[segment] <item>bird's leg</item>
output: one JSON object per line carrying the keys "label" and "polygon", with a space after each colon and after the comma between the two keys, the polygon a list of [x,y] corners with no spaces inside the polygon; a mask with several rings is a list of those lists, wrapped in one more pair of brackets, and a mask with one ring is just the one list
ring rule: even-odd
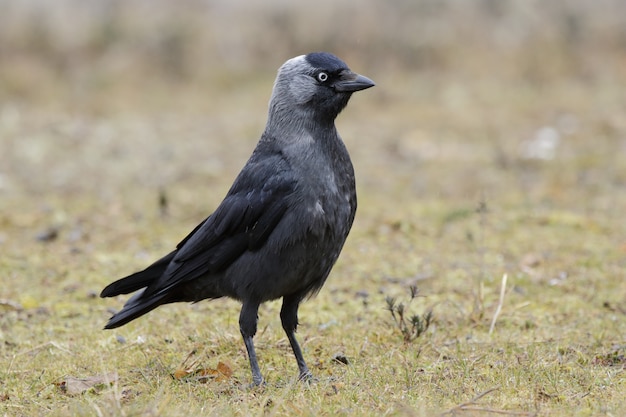
{"label": "bird's leg", "polygon": [[247,351],[252,374],[253,384],[257,386],[263,384],[264,380],[261,374],[253,342],[253,338],[257,331],[258,311],[260,303],[253,301],[245,301],[241,309],[239,321],[240,329]]}
{"label": "bird's leg", "polygon": [[306,364],[300,347],[296,339],[295,334],[298,323],[298,319],[297,315],[299,304],[301,300],[301,296],[284,296],[280,315],[283,328],[287,336],[298,364],[299,372],[299,380],[312,380],[312,375]]}

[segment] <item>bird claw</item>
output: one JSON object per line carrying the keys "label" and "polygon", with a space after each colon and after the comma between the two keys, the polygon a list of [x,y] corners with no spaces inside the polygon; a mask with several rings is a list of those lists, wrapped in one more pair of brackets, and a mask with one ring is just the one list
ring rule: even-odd
{"label": "bird claw", "polygon": [[298,381],[307,382],[305,383],[310,384],[318,382],[318,379],[314,377],[312,373],[308,370],[307,371],[300,373],[299,378],[298,376]]}
{"label": "bird claw", "polygon": [[262,378],[259,380],[255,379],[254,378],[252,383],[248,384],[247,388],[250,390],[255,389],[262,388],[266,386],[267,385],[266,381]]}

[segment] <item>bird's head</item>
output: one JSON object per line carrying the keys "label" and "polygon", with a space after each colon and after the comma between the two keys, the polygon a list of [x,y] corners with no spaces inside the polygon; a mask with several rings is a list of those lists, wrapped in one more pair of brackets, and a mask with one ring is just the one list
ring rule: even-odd
{"label": "bird's head", "polygon": [[352,93],[372,87],[376,84],[366,77],[352,72],[344,62],[332,54],[323,52],[317,52],[295,57],[285,62],[281,67],[278,72],[270,102],[270,119],[268,123],[276,122],[282,124],[289,120],[299,119],[300,122],[317,124],[324,123],[332,124],[337,116],[348,103]]}

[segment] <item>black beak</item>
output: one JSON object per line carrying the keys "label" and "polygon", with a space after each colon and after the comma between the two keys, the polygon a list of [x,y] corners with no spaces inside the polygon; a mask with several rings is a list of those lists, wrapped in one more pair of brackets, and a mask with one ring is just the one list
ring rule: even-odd
{"label": "black beak", "polygon": [[334,83],[334,89],[339,92],[354,92],[366,89],[375,86],[375,84],[373,81],[366,77],[353,72],[348,70],[343,72],[342,72],[338,81]]}

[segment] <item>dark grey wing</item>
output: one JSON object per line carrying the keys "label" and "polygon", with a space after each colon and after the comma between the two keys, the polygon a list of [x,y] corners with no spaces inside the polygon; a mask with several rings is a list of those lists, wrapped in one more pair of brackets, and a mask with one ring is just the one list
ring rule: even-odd
{"label": "dark grey wing", "polygon": [[269,168],[265,163],[258,167],[252,166],[240,175],[227,196],[214,213],[201,224],[177,246],[176,254],[160,278],[149,285],[145,292],[144,297],[158,292],[165,291],[181,283],[224,270],[243,253],[248,250],[256,250],[264,244],[287,210],[297,182],[287,176],[285,171],[276,172],[276,167],[268,171],[275,174],[271,176],[253,175]]}

